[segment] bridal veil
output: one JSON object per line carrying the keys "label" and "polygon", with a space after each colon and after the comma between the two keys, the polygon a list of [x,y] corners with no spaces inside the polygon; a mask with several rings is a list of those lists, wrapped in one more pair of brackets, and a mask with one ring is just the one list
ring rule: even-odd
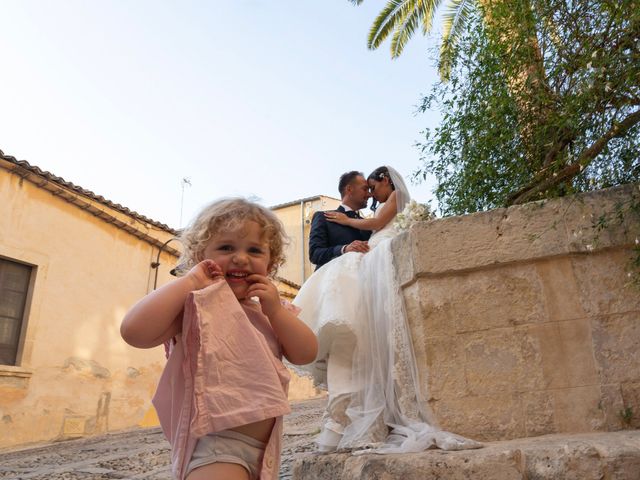
{"label": "bridal veil", "polygon": [[[353,449],[358,453],[401,453],[416,452],[435,447],[446,450],[477,448],[479,444],[473,441],[437,428],[426,409],[426,404],[421,394],[421,386],[402,294],[393,260],[392,238],[385,238],[363,257],[359,267],[360,293],[359,313],[364,321],[354,322],[355,335],[358,340],[352,362],[352,381],[361,388],[354,395],[346,412],[350,422],[345,428],[338,447]],[[395,169],[387,167],[396,192],[397,213],[401,213],[410,199],[405,182]]]}

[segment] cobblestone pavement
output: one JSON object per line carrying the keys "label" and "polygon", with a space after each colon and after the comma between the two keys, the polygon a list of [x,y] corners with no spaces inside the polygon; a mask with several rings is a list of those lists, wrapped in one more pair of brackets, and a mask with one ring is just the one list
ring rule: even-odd
{"label": "cobblestone pavement", "polygon": [[[109,434],[103,436],[66,441],[26,449],[0,452],[0,480],[96,480],[119,479],[171,480],[169,452],[169,446],[159,428],[149,428]],[[307,454],[313,449],[313,438],[317,434],[321,416],[326,402],[326,397],[292,403],[292,413],[285,418],[282,463],[280,474],[280,480],[290,479],[291,464],[294,458]]]}

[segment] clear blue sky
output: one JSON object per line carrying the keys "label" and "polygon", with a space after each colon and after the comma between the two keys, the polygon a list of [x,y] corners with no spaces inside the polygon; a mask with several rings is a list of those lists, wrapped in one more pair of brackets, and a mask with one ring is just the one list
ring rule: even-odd
{"label": "clear blue sky", "polygon": [[[416,114],[420,100],[437,77],[431,58],[434,40],[416,36],[399,60],[391,60],[387,44],[377,52],[366,49],[368,27],[385,2],[370,0],[357,8],[346,0],[198,0],[175,1],[155,0],[1,0],[0,11],[2,22],[0,101],[0,150],[172,227],[179,227],[182,177],[190,178],[192,186],[184,188],[183,225],[206,203],[221,196],[238,195],[258,197],[268,206],[320,194],[337,196],[337,179],[344,171],[355,169],[368,173],[379,165],[391,164],[407,177],[419,166],[419,151],[414,145],[425,126],[436,126],[438,113]],[[432,201],[433,182],[409,186],[413,197],[420,201]]]}

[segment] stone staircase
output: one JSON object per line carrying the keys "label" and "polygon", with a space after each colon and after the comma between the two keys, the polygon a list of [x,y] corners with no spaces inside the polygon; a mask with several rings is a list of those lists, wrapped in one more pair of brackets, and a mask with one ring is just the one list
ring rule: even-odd
{"label": "stone staircase", "polygon": [[454,452],[430,450],[421,453],[385,455],[368,454],[355,456],[348,454],[310,454],[298,459],[293,466],[293,480],[335,480],[339,479],[358,480],[422,480],[426,479],[457,480],[608,480],[640,480],[640,430],[628,431],[580,434],[557,434],[513,440],[486,443],[484,448]]}

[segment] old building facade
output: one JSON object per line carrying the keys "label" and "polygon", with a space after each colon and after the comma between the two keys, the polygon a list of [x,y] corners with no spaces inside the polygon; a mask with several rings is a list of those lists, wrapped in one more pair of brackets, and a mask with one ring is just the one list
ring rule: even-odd
{"label": "old building facade", "polygon": [[[0,448],[84,436],[158,423],[150,399],[165,361],[163,347],[140,351],[125,344],[118,333],[121,319],[130,306],[144,295],[173,278],[170,273],[179,255],[180,243],[175,238],[178,232],[168,226],[140,215],[28,163],[0,152]],[[291,280],[286,276],[301,269],[294,264],[281,272],[277,285],[284,298],[293,299],[301,279]],[[290,398],[306,398],[318,394],[308,379],[293,377]],[[274,210],[287,223],[288,232],[303,230],[289,216],[287,206]],[[289,251],[290,258],[299,259],[300,240]]]}

